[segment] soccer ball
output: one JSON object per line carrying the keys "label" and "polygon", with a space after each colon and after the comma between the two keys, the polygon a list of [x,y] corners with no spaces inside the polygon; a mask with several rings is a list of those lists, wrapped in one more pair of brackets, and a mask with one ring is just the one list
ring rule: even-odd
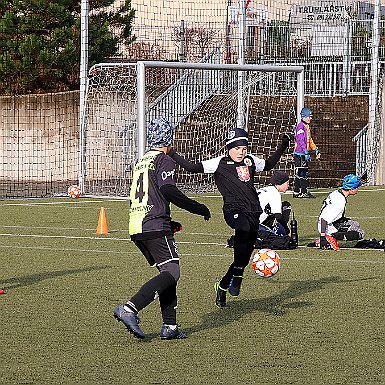
{"label": "soccer ball", "polygon": [[79,186],[77,185],[70,185],[68,189],[68,193],[69,197],[74,198],[79,198],[81,194],[81,191]]}
{"label": "soccer ball", "polygon": [[278,254],[274,251],[270,249],[262,249],[255,252],[252,261],[252,267],[256,274],[262,277],[270,277],[274,275],[279,271],[280,265],[280,258]]}

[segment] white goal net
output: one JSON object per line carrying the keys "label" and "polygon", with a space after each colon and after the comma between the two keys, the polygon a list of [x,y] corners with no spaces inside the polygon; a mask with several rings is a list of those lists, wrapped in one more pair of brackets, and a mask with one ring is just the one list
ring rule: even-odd
{"label": "white goal net", "polygon": [[[132,168],[137,159],[145,150],[145,134],[148,123],[155,117],[165,117],[176,126],[174,146],[179,153],[193,162],[224,154],[226,133],[230,128],[243,127],[249,132],[250,151],[264,159],[275,150],[283,133],[292,132],[297,120],[298,111],[303,102],[303,75],[301,67],[283,67],[248,65],[229,65],[194,63],[141,62],[137,64],[100,64],[91,68],[85,111],[82,182],[85,193],[99,195],[128,195]],[[205,192],[216,191],[212,175],[191,175],[179,169],[177,179],[180,188],[187,192]],[[292,173],[292,154],[287,152],[276,167]],[[269,173],[262,173],[256,181],[256,185],[266,183]]]}

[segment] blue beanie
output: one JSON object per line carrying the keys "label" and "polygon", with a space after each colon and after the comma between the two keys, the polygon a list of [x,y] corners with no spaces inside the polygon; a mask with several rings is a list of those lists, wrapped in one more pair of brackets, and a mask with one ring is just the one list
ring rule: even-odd
{"label": "blue beanie", "polygon": [[313,115],[312,111],[308,108],[304,107],[304,109],[303,107],[300,114],[301,116],[301,118],[311,117]]}
{"label": "blue beanie", "polygon": [[172,124],[164,118],[157,118],[152,121],[148,127],[147,132],[147,142],[149,148],[155,148],[166,147],[172,144],[173,138],[174,128]]}
{"label": "blue beanie", "polygon": [[343,179],[342,188],[345,190],[352,190],[357,188],[361,186],[361,178],[354,174],[347,174]]}
{"label": "blue beanie", "polygon": [[248,146],[248,135],[246,131],[242,129],[238,128],[233,129],[229,130],[226,142],[226,146],[228,150],[238,146]]}

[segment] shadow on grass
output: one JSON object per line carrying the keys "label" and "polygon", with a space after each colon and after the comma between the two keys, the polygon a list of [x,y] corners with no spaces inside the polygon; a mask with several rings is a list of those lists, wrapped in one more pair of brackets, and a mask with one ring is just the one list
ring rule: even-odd
{"label": "shadow on grass", "polygon": [[[233,299],[229,295],[227,307],[205,314],[202,318],[201,323],[189,328],[181,328],[188,335],[205,330],[219,328],[238,320],[246,314],[257,311],[269,314],[273,316],[284,316],[287,309],[297,309],[313,305],[313,302],[303,301],[294,301],[292,300],[304,294],[324,289],[327,285],[376,279],[376,277],[365,278],[352,280],[346,279],[336,276],[312,280],[297,281],[293,282],[284,290],[280,293],[261,299]],[[158,334],[149,334],[144,341],[150,342],[154,338],[158,338]],[[213,291],[213,302],[215,296]]]}
{"label": "shadow on grass", "polygon": [[110,266],[97,266],[93,267],[73,269],[70,269],[39,273],[18,277],[14,277],[4,280],[0,280],[0,288],[8,290],[31,285],[35,284],[46,279],[48,279],[74,274],[105,269],[112,267]]}
{"label": "shadow on grass", "polygon": [[204,315],[200,324],[198,324],[190,328],[182,328],[185,333],[189,335],[205,330],[219,328],[229,324],[243,317],[245,314],[257,311],[269,314],[273,316],[284,316],[287,309],[297,309],[313,305],[313,303],[308,301],[294,301],[292,300],[304,294],[309,293],[323,289],[330,284],[362,281],[370,279],[375,279],[375,277],[350,280],[345,280],[340,277],[337,276],[333,277],[327,277],[319,279],[292,282],[289,286],[280,293],[265,298],[245,299],[232,299],[230,295],[227,307],[213,311]]}
{"label": "shadow on grass", "polygon": [[354,280],[345,280],[337,276],[327,277],[315,280],[308,280],[292,282],[287,288],[280,293],[261,299],[237,300],[231,302],[231,296],[226,308],[216,310],[203,316],[201,324],[195,326],[185,331],[190,334],[203,330],[217,328],[229,324],[237,320],[246,314],[256,311],[267,313],[273,316],[284,316],[287,309],[296,309],[314,305],[312,302],[304,301],[291,301],[304,294],[324,289],[329,284],[337,284],[356,281],[360,281],[374,278],[366,278]]}

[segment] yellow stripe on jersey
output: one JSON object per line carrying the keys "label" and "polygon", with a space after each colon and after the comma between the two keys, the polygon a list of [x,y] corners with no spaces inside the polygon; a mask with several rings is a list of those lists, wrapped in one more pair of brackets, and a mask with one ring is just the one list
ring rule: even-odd
{"label": "yellow stripe on jersey", "polygon": [[149,193],[149,172],[155,170],[155,166],[154,161],[156,157],[161,152],[153,150],[146,153],[140,161],[136,165],[134,169],[132,183],[130,191],[129,229],[129,233],[130,235],[142,233],[142,223],[147,213],[152,209],[153,205],[148,205]]}

